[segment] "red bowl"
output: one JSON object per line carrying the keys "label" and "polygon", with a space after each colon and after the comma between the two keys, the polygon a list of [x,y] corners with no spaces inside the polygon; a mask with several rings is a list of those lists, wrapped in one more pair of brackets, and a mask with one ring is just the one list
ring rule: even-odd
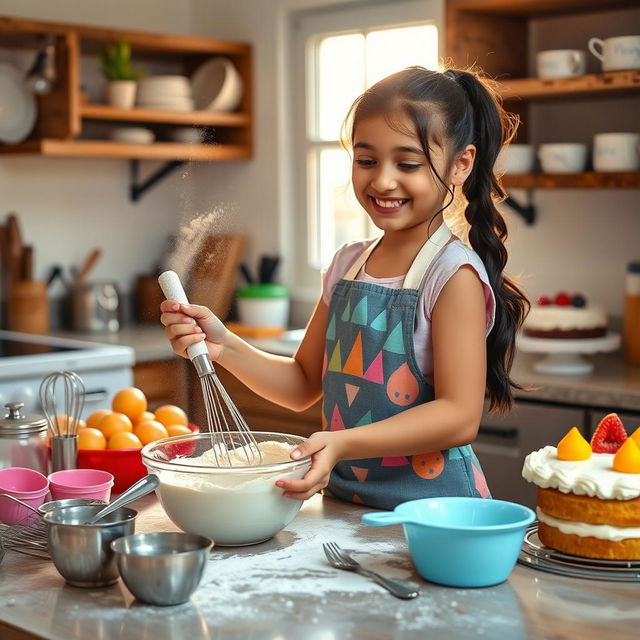
{"label": "red bowl", "polygon": [[[83,468],[96,469],[110,472],[114,477],[113,493],[120,493],[148,473],[142,461],[140,449],[115,449],[93,450],[84,449],[78,450],[77,461],[77,468]],[[189,424],[189,428],[195,433],[200,431],[199,427],[193,424]]]}

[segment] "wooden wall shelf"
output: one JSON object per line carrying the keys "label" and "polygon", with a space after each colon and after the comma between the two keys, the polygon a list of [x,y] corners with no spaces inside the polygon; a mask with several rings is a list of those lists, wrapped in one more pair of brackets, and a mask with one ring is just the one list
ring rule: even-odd
{"label": "wooden wall shelf", "polygon": [[637,0],[456,0],[454,3],[457,9],[464,11],[491,14],[496,14],[520,16],[542,16],[564,14],[576,12],[601,11],[637,6]]}
{"label": "wooden wall shelf", "polygon": [[150,144],[134,144],[103,140],[73,140],[39,139],[15,145],[7,145],[1,148],[3,154],[36,154],[49,157],[81,157],[168,160],[207,161],[223,161],[247,159],[251,157],[250,151],[245,145],[186,144],[163,142],[158,142]]}
{"label": "wooden wall shelf", "polygon": [[501,94],[505,100],[551,99],[576,96],[599,95],[640,91],[640,70],[621,71],[598,74],[588,74],[574,78],[565,78],[549,80],[534,78],[525,78],[502,81],[500,85]]}
{"label": "wooden wall shelf", "polygon": [[250,125],[250,116],[245,113],[236,113],[200,111],[184,112],[140,108],[128,109],[120,109],[106,105],[86,104],[81,107],[80,112],[82,118],[90,120],[97,120],[127,122],[139,122],[173,124],[192,126],[207,126],[244,127]]}
{"label": "wooden wall shelf", "polygon": [[[253,155],[252,48],[249,44],[197,37],[100,28],[66,23],[47,22],[0,16],[0,47],[35,48],[38,36],[50,34],[55,35],[57,81],[52,92],[38,98],[38,120],[33,132],[25,142],[13,145],[0,145],[0,154],[37,154],[54,157],[89,157],[211,162],[246,159]],[[105,105],[84,103],[81,94],[81,58],[100,54],[107,45],[121,39],[127,41],[132,47],[134,64],[141,60],[152,62],[156,72],[164,65],[174,73],[191,74],[198,66],[211,57],[221,55],[229,57],[241,75],[244,92],[238,112],[211,112],[205,111],[183,112],[136,108],[124,110]],[[146,123],[151,129],[156,125],[215,127],[215,135],[210,136],[216,143],[187,144],[156,142],[146,145],[121,143],[105,139],[109,131],[97,123],[121,125]],[[90,122],[96,123],[89,129],[85,126]]]}
{"label": "wooden wall shelf", "polygon": [[543,189],[569,189],[576,188],[585,189],[618,188],[640,188],[640,172],[599,173],[595,172],[587,172],[578,174],[540,174],[504,175],[502,181],[504,188]]}

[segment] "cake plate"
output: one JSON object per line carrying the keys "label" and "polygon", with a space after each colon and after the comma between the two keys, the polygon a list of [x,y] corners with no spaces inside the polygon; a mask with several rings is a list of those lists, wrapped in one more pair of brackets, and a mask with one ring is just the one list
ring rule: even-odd
{"label": "cake plate", "polygon": [[547,374],[570,375],[577,375],[591,373],[594,368],[594,364],[582,358],[580,354],[592,354],[600,352],[609,352],[617,350],[621,343],[621,336],[617,333],[609,332],[604,337],[585,339],[554,339],[529,337],[521,334],[517,336],[517,347],[524,352],[548,354],[533,364],[533,369],[537,372]]}
{"label": "cake plate", "polygon": [[627,561],[619,560],[605,560],[575,556],[548,548],[541,543],[538,536],[538,527],[537,522],[527,529],[517,563],[538,570],[570,577],[598,580],[629,582],[640,582],[640,560]]}

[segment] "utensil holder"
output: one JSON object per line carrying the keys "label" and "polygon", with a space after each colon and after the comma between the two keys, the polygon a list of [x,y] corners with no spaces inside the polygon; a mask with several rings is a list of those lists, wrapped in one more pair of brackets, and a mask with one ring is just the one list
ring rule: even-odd
{"label": "utensil holder", "polygon": [[50,329],[49,310],[46,282],[40,281],[17,280],[11,283],[8,293],[7,316],[7,326],[9,330],[40,334],[48,334]]}
{"label": "utensil holder", "polygon": [[52,436],[51,440],[52,444],[52,472],[77,468],[77,435],[62,435],[60,436]]}

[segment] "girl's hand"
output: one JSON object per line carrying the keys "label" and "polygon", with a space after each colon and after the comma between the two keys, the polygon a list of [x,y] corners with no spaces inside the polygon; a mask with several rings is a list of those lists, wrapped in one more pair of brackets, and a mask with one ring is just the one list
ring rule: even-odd
{"label": "girl's hand", "polygon": [[291,458],[295,460],[311,455],[313,464],[307,474],[301,480],[281,480],[276,482],[275,485],[285,490],[283,496],[299,500],[306,500],[328,485],[330,474],[334,466],[342,458],[341,433],[335,432],[316,432],[292,451]]}
{"label": "girl's hand", "polygon": [[228,331],[219,318],[206,307],[198,305],[186,305],[170,300],[164,300],[160,306],[161,313],[160,320],[165,328],[165,335],[169,340],[175,353],[183,357],[189,357],[185,350],[190,346],[206,338],[209,354],[214,361],[220,357],[224,348]]}

